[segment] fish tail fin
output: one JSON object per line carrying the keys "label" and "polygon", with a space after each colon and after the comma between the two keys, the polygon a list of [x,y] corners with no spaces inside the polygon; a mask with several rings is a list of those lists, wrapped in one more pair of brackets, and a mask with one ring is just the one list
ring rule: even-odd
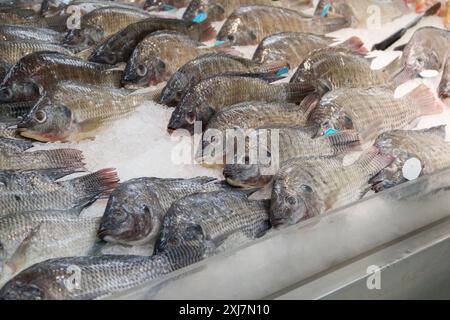
{"label": "fish tail fin", "polygon": [[365,48],[364,43],[359,37],[355,36],[353,36],[342,43],[338,46],[346,48],[357,54],[365,55],[369,52],[367,48]]}
{"label": "fish tail fin", "polygon": [[426,85],[422,84],[408,94],[408,97],[411,98],[419,109],[420,113],[422,116],[438,114],[442,112],[444,108],[444,105],[442,101],[436,97],[432,90],[428,87]]}
{"label": "fish tail fin", "polygon": [[50,164],[55,168],[80,169],[84,167],[85,163],[83,163],[84,157],[82,151],[73,149],[57,149],[55,150],[50,150],[44,151],[48,158]]}
{"label": "fish tail fin", "polygon": [[79,205],[85,206],[91,203],[97,199],[101,197],[107,196],[118,186],[119,180],[118,173],[114,170],[116,169],[109,168],[103,169],[91,174],[86,175],[66,182],[72,185],[80,196]]}
{"label": "fish tail fin", "polygon": [[198,23],[200,30],[200,41],[204,42],[207,41],[214,39],[216,37],[217,33],[215,29],[209,20],[207,20],[203,22],[199,24]]}
{"label": "fish tail fin", "polygon": [[336,31],[340,29],[346,28],[351,26],[351,21],[345,17],[341,16],[330,16],[325,18],[323,17],[316,17],[312,20],[317,22],[317,27],[324,33],[330,33]]}
{"label": "fish tail fin", "polygon": [[304,98],[315,91],[314,87],[310,85],[301,83],[291,83],[287,84],[284,85],[286,85],[287,93],[287,102],[300,103],[301,103]]}
{"label": "fish tail fin", "polygon": [[300,104],[301,109],[305,114],[308,119],[311,113],[316,107],[320,101],[321,97],[320,95],[314,92],[308,95],[304,98]]}
{"label": "fish tail fin", "polygon": [[336,153],[338,154],[346,152],[355,151],[361,151],[361,146],[358,132],[353,130],[347,130],[345,131],[339,132],[335,134],[323,137],[328,140],[328,141],[333,148]]}
{"label": "fish tail fin", "polygon": [[381,154],[378,148],[373,146],[363,153],[359,159],[355,163],[364,173],[369,175],[371,178],[382,170],[388,166],[394,161],[394,157],[390,155],[385,155]]}

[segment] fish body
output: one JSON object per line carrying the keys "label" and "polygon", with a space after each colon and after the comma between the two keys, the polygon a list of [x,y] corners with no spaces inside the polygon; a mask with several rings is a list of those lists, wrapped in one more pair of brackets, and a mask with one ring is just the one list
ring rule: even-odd
{"label": "fish body", "polygon": [[[204,31],[204,25],[195,24],[181,20],[155,17],[151,17],[129,25],[106,40],[103,44],[98,47],[90,57],[90,61],[109,64],[114,64],[127,61],[138,44],[141,41],[148,35],[156,31],[165,30],[176,31],[187,35],[196,40],[203,40],[202,32]],[[206,28],[210,31],[210,25]]]}
{"label": "fish body", "polygon": [[300,158],[287,161],[275,176],[272,194],[271,209],[271,222],[273,226],[282,226],[291,225],[323,213],[331,209],[337,208],[358,200],[370,189],[368,182],[371,178],[391,163],[393,159],[379,154],[377,150],[370,150],[361,156],[354,164],[347,166],[342,166],[342,160],[338,158],[314,158],[308,159]]}
{"label": "fish body", "polygon": [[403,50],[403,52],[400,63],[402,66],[401,70],[393,76],[393,80],[398,84],[403,83],[411,79],[418,77],[423,70],[434,70],[441,71],[443,68],[450,53],[450,31],[433,27],[423,27],[417,30],[416,30],[411,39]]}
{"label": "fish body", "polygon": [[0,85],[0,102],[7,102],[28,101],[38,99],[43,92],[51,90],[59,81],[76,81],[87,84],[102,85],[110,87],[120,87],[120,79],[122,75],[122,71],[113,69],[109,66],[85,61],[79,58],[51,52],[35,52],[24,57],[12,67]]}
{"label": "fish body", "polygon": [[132,4],[122,3],[118,1],[98,0],[44,0],[41,6],[40,14],[45,17],[50,17],[62,15],[68,13],[75,13],[81,16],[85,15],[97,9],[101,8],[110,7],[114,7],[122,9],[137,9]]}
{"label": "fish body", "polygon": [[0,40],[5,41],[24,40],[28,40],[41,41],[46,43],[59,44],[63,41],[63,34],[53,30],[45,28],[39,28],[30,26],[16,25],[10,25],[2,24],[0,27]]}
{"label": "fish body", "polygon": [[275,102],[298,102],[310,92],[308,87],[291,85],[286,83],[278,84],[273,84],[258,78],[242,76],[226,75],[217,75],[200,82],[189,92],[184,97],[173,113],[168,126],[169,129],[192,129],[194,122],[201,121],[204,128],[213,115],[217,112],[238,103],[248,101]]}
{"label": "fish body", "polygon": [[117,174],[111,169],[105,169],[92,174],[66,181],[61,181],[57,182],[50,176],[36,172],[24,172],[8,173],[2,172],[0,175],[1,186],[0,184],[0,217],[10,214],[27,212],[53,210],[59,211],[74,210],[80,211],[100,197],[111,192],[116,186],[118,181]]}
{"label": "fish body", "polygon": [[234,10],[238,9],[243,6],[256,5],[270,5],[274,2],[271,0],[194,0],[189,3],[183,15],[184,20],[192,21],[201,14],[206,13],[206,17],[211,21],[221,21],[226,19],[232,14]]}
{"label": "fish body", "polygon": [[229,42],[234,45],[256,45],[262,41],[266,36],[279,32],[310,32],[320,34],[331,32],[339,29],[345,27],[345,19],[336,21],[331,19],[325,20],[321,18],[309,19],[305,19],[301,14],[296,11],[278,7],[266,6],[244,6],[234,11],[228,18],[218,34],[217,40]]}
{"label": "fish body", "polygon": [[0,82],[1,82],[8,72],[12,65],[4,61],[0,60]]}
{"label": "fish body", "polygon": [[108,37],[116,33],[131,24],[150,17],[151,15],[145,11],[137,8],[105,7],[101,7],[81,17],[81,24],[79,29],[73,29],[68,32],[63,42],[68,45],[81,45],[85,47],[96,45],[103,41]]}
{"label": "fish body", "polygon": [[135,48],[129,60],[125,69],[122,81],[126,86],[139,87],[146,87],[150,85],[154,85],[166,80],[182,66],[189,61],[201,54],[212,50],[205,47],[200,43],[181,33],[165,31],[153,33],[145,37]]}
{"label": "fish body", "polygon": [[313,85],[319,93],[323,93],[340,88],[353,88],[389,85],[386,74],[381,71],[371,69],[371,62],[362,56],[349,51],[343,48],[324,48],[313,51],[309,55],[300,65],[291,79],[291,83],[303,83]]}
{"label": "fish body", "polygon": [[[333,15],[343,16],[351,22],[351,26],[355,28],[379,28],[381,27],[373,24],[378,23],[384,24],[392,21],[395,19],[412,12],[403,0],[390,0],[386,1],[382,0],[320,0],[315,13],[316,16],[321,16],[325,6],[330,5],[329,16],[335,16]],[[373,16],[376,14],[380,21],[375,20]]]}
{"label": "fish body", "polygon": [[3,283],[19,272],[35,264],[52,258],[72,256],[85,256],[89,254],[93,248],[94,244],[97,240],[96,232],[98,227],[100,218],[82,218],[67,212],[34,212],[36,213],[14,214],[8,215],[0,218],[0,227],[1,261],[2,270],[0,280]]}
{"label": "fish body", "polygon": [[169,11],[173,8],[179,9],[182,8],[187,7],[191,1],[192,0],[163,0],[165,1],[157,0],[146,0],[144,5],[144,9],[147,10],[152,11],[154,10]]}
{"label": "fish body", "polygon": [[101,238],[109,242],[131,245],[137,245],[154,242],[160,231],[162,223],[167,211],[174,202],[190,194],[204,192],[208,192],[222,190],[227,190],[227,186],[213,178],[203,177],[188,179],[174,179],[144,178],[134,179],[121,184],[111,195],[101,223],[99,234]]}
{"label": "fish body", "polygon": [[437,99],[428,87],[421,85],[408,95],[401,98],[395,98],[393,92],[389,89],[385,87],[376,87],[365,89],[358,88],[348,89],[341,89],[333,91],[325,95],[317,107],[310,113],[309,124],[319,126],[319,135],[324,134],[329,130],[357,130],[363,142],[370,142],[377,138],[379,134],[396,129],[408,128],[408,126],[413,126],[416,119],[424,115],[434,114],[442,112],[442,103]]}
{"label": "fish body", "polygon": [[132,112],[145,101],[154,99],[155,92],[130,94],[129,91],[111,88],[67,82],[60,82],[48,95],[44,95],[36,104],[27,116],[17,125],[22,136],[41,141],[77,141],[89,138],[95,137],[95,131],[110,122],[126,116]]}
{"label": "fish body", "polygon": [[449,98],[450,96],[450,58],[447,58],[447,60],[442,77],[438,90],[438,93],[440,97],[444,100]]}
{"label": "fish body", "polygon": [[[359,145],[359,138],[357,132],[350,131],[337,133],[332,135],[313,138],[316,132],[317,128],[306,128],[297,126],[275,125],[259,128],[257,144],[252,147],[256,148],[254,155],[259,150],[266,150],[268,155],[271,155],[266,159],[254,159],[248,163],[244,162],[237,164],[226,164],[224,170],[224,175],[228,183],[234,186],[247,188],[262,187],[271,181],[272,177],[278,170],[280,165],[293,158],[330,157],[339,155],[352,150]],[[250,155],[250,146],[246,145],[245,154]]]}
{"label": "fish body", "polygon": [[264,65],[254,61],[240,57],[223,53],[206,53],[186,63],[177,70],[168,81],[162,92],[160,103],[168,105],[175,105],[180,102],[187,92],[189,92],[194,86],[212,76],[227,73],[276,73],[282,66]]}
{"label": "fish body", "polygon": [[405,177],[403,170],[405,164],[409,159],[414,158],[419,160],[422,167],[420,175],[430,174],[450,166],[450,144],[445,141],[445,126],[422,130],[396,130],[384,133],[377,138],[375,145],[379,149],[381,154],[390,155],[395,159],[391,165],[384,169],[376,176],[372,180],[374,190],[379,191],[389,188],[408,181]]}
{"label": "fish body", "polygon": [[60,45],[42,42],[38,41],[22,40],[14,40],[10,41],[0,41],[0,59],[12,65],[16,63],[23,57],[27,55],[35,52],[44,51],[49,51],[61,53],[69,56],[73,54],[72,51],[69,50]]}

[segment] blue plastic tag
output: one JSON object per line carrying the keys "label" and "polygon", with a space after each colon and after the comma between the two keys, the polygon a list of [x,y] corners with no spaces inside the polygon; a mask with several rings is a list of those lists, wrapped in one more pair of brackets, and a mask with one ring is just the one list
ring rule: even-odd
{"label": "blue plastic tag", "polygon": [[328,136],[334,134],[336,134],[338,131],[332,128],[327,129],[324,133],[324,135]]}
{"label": "blue plastic tag", "polygon": [[289,71],[289,67],[285,66],[278,70],[277,74],[275,75],[280,76],[281,76],[288,73]]}
{"label": "blue plastic tag", "polygon": [[195,17],[194,17],[192,21],[195,23],[200,23],[206,20],[208,16],[206,12],[202,11]]}
{"label": "blue plastic tag", "polygon": [[219,41],[219,40],[215,42],[214,46],[218,46],[222,45],[226,43],[225,41]]}
{"label": "blue plastic tag", "polygon": [[173,6],[167,4],[163,4],[162,7],[163,11],[176,11],[177,9]]}
{"label": "blue plastic tag", "polygon": [[326,5],[322,11],[320,15],[322,17],[326,17],[328,15],[329,11],[331,8],[331,3],[330,3],[326,4]]}

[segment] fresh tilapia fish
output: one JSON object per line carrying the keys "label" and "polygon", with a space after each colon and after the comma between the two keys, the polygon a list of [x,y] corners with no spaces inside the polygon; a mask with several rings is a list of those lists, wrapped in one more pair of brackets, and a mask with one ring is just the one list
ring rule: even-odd
{"label": "fresh tilapia fish", "polygon": [[[450,144],[445,141],[445,126],[441,126],[423,130],[413,130],[409,131],[397,130],[388,132],[383,134],[376,139],[375,146],[379,149],[381,154],[390,155],[395,159],[391,165],[381,171],[378,175],[373,178],[371,182],[375,191],[381,191],[385,189],[390,188],[407,181],[412,180],[421,175],[427,174],[431,174],[439,170],[450,167]],[[414,169],[408,169],[408,161],[418,161],[421,167]]]}
{"label": "fresh tilapia fish", "polygon": [[146,0],[144,5],[144,9],[146,10],[153,11],[155,10],[168,11],[174,8],[177,9],[185,7],[187,7],[191,1],[192,0]]}
{"label": "fresh tilapia fish", "polygon": [[215,32],[211,25],[206,23],[198,24],[181,20],[155,17],[151,17],[130,25],[113,35],[105,42],[96,49],[90,58],[91,61],[96,62],[110,64],[114,64],[127,61],[138,44],[141,41],[148,35],[154,32],[164,30],[176,31],[187,35],[196,40],[206,40],[214,36]]}
{"label": "fresh tilapia fish", "polygon": [[82,218],[76,215],[65,212],[33,212],[35,213],[12,214],[0,218],[0,284],[5,282],[21,271],[37,263],[54,258],[72,256],[84,256],[88,255],[93,251],[94,245],[98,239],[96,233],[99,223],[100,218],[91,218],[93,217]]}
{"label": "fresh tilapia fish", "polygon": [[0,137],[0,150],[10,150],[18,152],[22,152],[27,150],[33,147],[33,145],[31,142],[24,140],[14,139],[2,137]]}
{"label": "fresh tilapia fish", "polygon": [[442,77],[438,90],[439,96],[444,100],[449,98],[450,96],[450,58],[447,58],[447,60]]}
{"label": "fresh tilapia fish", "polygon": [[241,102],[250,101],[275,102],[299,102],[311,91],[311,87],[300,84],[273,84],[261,79],[248,76],[218,75],[202,81],[186,94],[180,103],[173,112],[168,126],[168,130],[185,129],[192,129],[196,121],[201,121],[204,128],[213,115],[220,110]]}
{"label": "fresh tilapia fish", "polygon": [[269,200],[249,200],[247,193],[240,191],[217,191],[206,193],[199,193],[187,196],[174,203],[170,208],[165,217],[161,233],[156,244],[155,253],[174,252],[178,253],[176,260],[187,265],[227,249],[235,248],[244,242],[258,238],[264,235],[270,227],[269,218]]}
{"label": "fresh tilapia fish", "polygon": [[422,71],[429,70],[434,70],[441,71],[445,63],[447,58],[450,54],[450,31],[433,27],[424,27],[416,30],[411,39],[405,47],[401,59],[402,69],[393,77],[394,81],[399,84],[419,76]]}
{"label": "fresh tilapia fish", "polygon": [[28,9],[22,9],[14,7],[0,7],[0,20],[2,24],[17,25],[34,26],[32,27],[46,28],[55,29],[53,30],[61,31],[67,27],[66,21],[68,16],[61,16],[49,18],[44,18],[38,15],[35,11]]}
{"label": "fresh tilapia fish", "polygon": [[[165,255],[144,256],[122,255],[105,255],[101,256],[72,257],[51,259],[34,265],[18,274],[0,289],[0,300],[82,300],[106,298],[114,293],[129,289],[169,273],[180,268]],[[74,272],[78,272],[80,279],[79,283],[74,283]]]}
{"label": "fresh tilapia fish", "polygon": [[243,6],[256,5],[270,5],[274,3],[272,0],[192,0],[183,15],[184,20],[192,21],[196,21],[196,19],[205,20],[207,19],[211,21],[219,21],[227,19],[233,12],[234,10],[238,9]]}
{"label": "fresh tilapia fish", "polygon": [[25,212],[54,210],[59,211],[74,210],[79,212],[85,207],[89,205],[99,198],[109,194],[116,187],[119,180],[116,172],[112,169],[105,169],[94,173],[70,180],[56,182],[53,177],[36,172],[0,173],[0,212],[0,216],[4,216],[9,214]]}
{"label": "fresh tilapia fish", "polygon": [[306,19],[296,11],[278,7],[266,6],[246,6],[235,10],[228,18],[218,34],[217,40],[222,41],[236,45],[256,45],[262,41],[266,36],[279,32],[309,32],[318,34],[322,34],[334,31],[346,27],[346,22],[344,18],[322,18]]}
{"label": "fresh tilapia fish", "polygon": [[[280,165],[290,159],[297,158],[322,157],[327,157],[336,156],[354,150],[359,146],[359,140],[358,133],[353,131],[344,131],[332,135],[313,138],[316,135],[317,127],[307,128],[297,126],[275,125],[258,128],[257,140],[253,147],[255,152],[256,158],[252,160],[250,156],[250,147],[247,143],[245,151],[245,157],[249,157],[249,161],[243,161],[233,164],[226,164],[223,172],[228,184],[238,187],[252,188],[257,187],[262,187],[271,181],[273,176],[278,170]],[[265,150],[268,156],[259,160],[258,150]]]}
{"label": "fresh tilapia fish", "polygon": [[151,34],[145,37],[135,48],[129,60],[125,69],[122,81],[127,87],[147,87],[168,80],[170,76],[186,63],[203,53],[213,50],[203,46],[203,44],[190,38],[186,35],[172,31],[159,31]]}
{"label": "fresh tilapia fish", "polygon": [[[325,36],[308,33],[298,32],[283,32],[281,33],[277,33],[264,38],[258,46],[253,56],[253,60],[261,63],[265,63],[277,61],[287,61],[291,67],[296,67],[307,58],[308,54],[315,50],[327,47],[336,41],[336,39]],[[347,48],[356,52],[365,53],[367,52],[362,41],[357,37],[353,37],[338,46]]]}
{"label": "fresh tilapia fish", "polygon": [[[384,24],[392,21],[395,19],[412,12],[403,0],[324,0],[320,0],[316,8],[315,15],[318,16],[327,16],[331,17],[338,16],[343,16],[350,22],[352,27],[379,29],[381,27],[374,24],[378,22],[378,19],[381,24]],[[376,19],[374,19],[374,15],[377,15]]]}
{"label": "fresh tilapia fish", "polygon": [[3,147],[0,143],[0,170],[14,170],[18,171],[23,170],[36,170],[59,169],[78,169],[83,168],[84,164],[82,161],[83,159],[82,151],[71,149],[65,149],[45,150],[20,152]]}
{"label": "fresh tilapia fish", "polygon": [[370,188],[368,181],[393,161],[391,157],[379,154],[377,150],[372,149],[361,156],[354,164],[344,167],[340,158],[315,158],[307,159],[303,158],[293,159],[286,162],[274,178],[271,206],[271,222],[274,227],[291,225],[318,215],[332,209],[340,207],[361,199]]}
{"label": "fresh tilapia fish", "polygon": [[28,40],[41,41],[47,44],[51,43],[54,44],[58,44],[62,42],[63,38],[63,34],[53,30],[45,28],[39,28],[30,26],[16,25],[12,25],[0,24],[0,40],[4,41],[23,40]]}
{"label": "fresh tilapia fish", "polygon": [[291,83],[300,83],[312,85],[322,94],[335,89],[342,88],[360,88],[385,85],[388,85],[388,77],[386,73],[381,70],[372,70],[370,61],[363,56],[354,53],[344,48],[323,48],[311,52],[305,60],[300,65],[294,74],[291,79]]}
{"label": "fresh tilapia fish", "polygon": [[395,98],[393,91],[385,87],[377,87],[365,89],[340,89],[332,91],[324,96],[317,107],[311,112],[309,120],[310,125],[315,125],[319,126],[318,135],[344,130],[355,130],[359,133],[361,140],[365,143],[371,142],[381,134],[385,132],[397,129],[403,129],[415,126],[417,119],[422,116],[436,114],[442,112],[443,108],[443,104],[439,99],[435,98],[434,94],[426,85],[421,85],[407,95],[401,98]]}
{"label": "fresh tilapia fish", "polygon": [[120,79],[122,75],[122,71],[100,64],[85,61],[79,58],[51,52],[36,52],[22,58],[19,62],[15,64],[0,84],[0,102],[5,102],[28,101],[37,99],[44,91],[48,91],[55,86],[58,82],[71,80],[87,84],[101,85],[111,87],[120,87]]}
{"label": "fresh tilapia fish", "polygon": [[42,96],[30,112],[18,125],[18,130],[22,136],[40,141],[77,141],[95,137],[96,130],[115,120],[125,117],[138,108],[143,102],[154,100],[158,90],[151,89],[144,93],[128,93],[128,91],[98,86],[86,85],[75,83],[61,82],[50,94]]}
{"label": "fresh tilapia fish", "polygon": [[150,17],[151,15],[145,11],[137,8],[104,7],[95,10],[81,17],[80,28],[69,30],[63,42],[68,45],[79,45],[86,47],[96,45],[100,43],[108,37],[116,33],[131,24]]}
{"label": "fresh tilapia fish", "polygon": [[0,83],[6,75],[9,70],[12,66],[11,64],[7,63],[4,61],[0,60]]}
{"label": "fresh tilapia fish", "polygon": [[102,0],[44,0],[41,6],[40,14],[45,17],[50,17],[70,13],[78,13],[82,16],[91,12],[97,9],[107,7],[115,7],[123,9],[136,9],[136,7],[130,4],[122,3],[118,1]]}
{"label": "fresh tilapia fish", "polygon": [[0,104],[0,119],[4,118],[8,118],[17,119],[18,117],[22,117],[29,113],[32,108],[36,102],[37,101],[27,101],[23,102],[19,102],[11,103]]}
{"label": "fresh tilapia fish", "polygon": [[14,40],[12,41],[0,41],[0,59],[11,65],[15,64],[23,57],[27,55],[35,52],[44,51],[49,51],[61,53],[69,56],[73,54],[72,51],[67,49],[60,45],[42,42],[41,41],[19,40]]}
{"label": "fresh tilapia fish", "polygon": [[130,245],[139,245],[154,242],[160,231],[163,219],[167,211],[174,202],[190,194],[223,190],[228,190],[227,186],[213,178],[203,177],[188,179],[174,179],[144,178],[134,179],[121,184],[111,195],[100,226],[99,232],[99,237],[108,242],[125,244]]}
{"label": "fresh tilapia fish", "polygon": [[178,104],[185,95],[188,92],[196,85],[202,81],[215,75],[230,73],[250,73],[271,74],[275,75],[287,65],[283,60],[268,64],[262,64],[240,57],[223,53],[209,53],[200,56],[186,63],[174,73],[167,83],[162,92],[160,102],[170,106]]}

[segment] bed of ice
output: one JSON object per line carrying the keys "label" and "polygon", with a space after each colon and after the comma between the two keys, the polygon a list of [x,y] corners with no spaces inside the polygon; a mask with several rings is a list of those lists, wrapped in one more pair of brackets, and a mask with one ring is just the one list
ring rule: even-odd
{"label": "bed of ice", "polygon": [[[167,132],[166,127],[172,112],[170,108],[149,101],[140,106],[133,114],[126,118],[117,121],[102,129],[94,140],[83,141],[78,143],[63,143],[37,144],[36,149],[62,148],[75,148],[83,151],[85,157],[86,167],[89,171],[94,171],[104,168],[116,168],[122,181],[145,176],[183,178],[202,176],[222,177],[221,170],[207,169],[197,164],[180,164],[179,161],[174,161],[180,151],[189,152],[190,144],[190,138],[173,138]],[[342,42],[352,36],[359,36],[364,42],[366,47],[370,49],[372,45],[384,39],[416,17],[413,13],[386,24],[380,29],[373,30],[361,29],[345,29],[329,34]],[[420,120],[417,128],[423,128],[450,123],[450,111],[447,107],[442,114],[424,117]],[[387,51],[377,51],[369,54],[376,57],[373,62],[373,68],[377,69],[386,65],[402,53],[391,49]],[[440,81],[440,75],[433,78],[413,80],[399,87],[397,92],[399,96],[408,92],[421,83],[425,83],[435,91]],[[443,19],[439,17],[427,17],[405,35],[396,45],[407,42],[415,30],[423,26],[435,26],[443,28]],[[83,214],[102,216],[107,200],[99,200],[89,208],[84,210]],[[245,57],[251,58],[256,46],[236,47]],[[218,30],[223,22],[214,24]],[[182,15],[182,9],[176,13],[177,17]],[[449,136],[450,125],[447,128],[447,140]],[[291,76],[295,69],[290,72]]]}

